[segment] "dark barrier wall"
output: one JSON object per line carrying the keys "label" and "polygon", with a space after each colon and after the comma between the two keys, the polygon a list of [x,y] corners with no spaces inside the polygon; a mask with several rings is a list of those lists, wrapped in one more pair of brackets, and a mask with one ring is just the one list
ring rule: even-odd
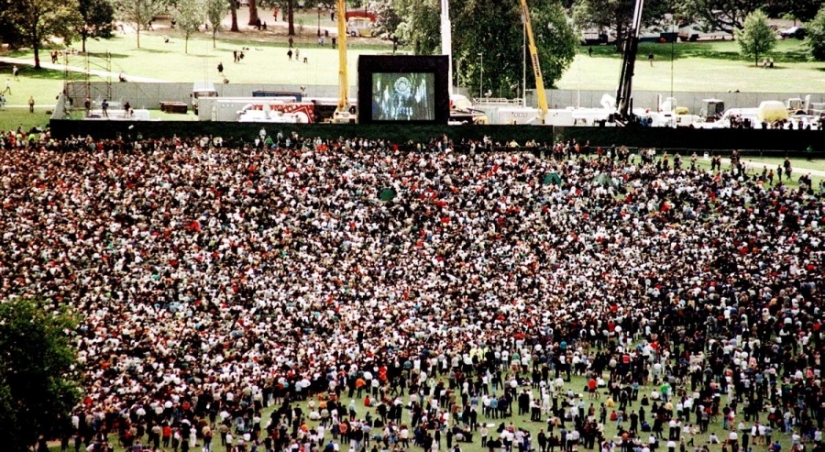
{"label": "dark barrier wall", "polygon": [[739,149],[745,151],[775,151],[770,154],[802,153],[811,145],[817,155],[825,152],[825,131],[781,130],[720,130],[641,128],[622,128],[511,126],[507,125],[489,126],[398,125],[314,124],[261,124],[226,122],[187,122],[157,121],[147,122],[51,120],[52,135],[58,138],[90,135],[97,138],[136,137],[138,133],[145,138],[159,137],[207,135],[240,138],[252,142],[262,127],[272,134],[280,132],[287,136],[294,132],[304,137],[320,137],[324,139],[352,138],[383,139],[396,143],[423,142],[446,135],[455,142],[467,139],[480,140],[486,136],[494,142],[504,143],[514,140],[521,146],[528,140],[544,143],[560,140],[590,141],[591,146],[625,145],[632,148],[641,147],[704,151]]}
{"label": "dark barrier wall", "polygon": [[630,147],[641,147],[665,149],[726,150],[734,149],[745,150],[804,151],[811,145],[818,152],[825,152],[825,130],[745,130],[739,129],[637,128],[627,128],[607,127],[603,128],[585,127],[555,127],[556,137],[565,140],[589,141],[594,146],[624,145]]}
{"label": "dark barrier wall", "polygon": [[269,123],[265,124],[206,121],[202,122],[144,121],[98,121],[52,120],[50,124],[52,135],[59,138],[90,135],[97,138],[134,137],[139,133],[145,138],[158,137],[211,135],[226,138],[233,137],[251,141],[255,138],[262,127],[271,135],[281,131],[286,137],[294,131],[304,137],[320,137],[324,139],[352,138],[383,139],[396,143],[425,142],[445,135],[457,142],[465,139],[482,140],[485,136],[497,143],[514,140],[522,145],[528,140],[551,143],[554,139],[552,127],[511,126],[507,125],[491,126],[464,126],[393,124],[275,124]]}

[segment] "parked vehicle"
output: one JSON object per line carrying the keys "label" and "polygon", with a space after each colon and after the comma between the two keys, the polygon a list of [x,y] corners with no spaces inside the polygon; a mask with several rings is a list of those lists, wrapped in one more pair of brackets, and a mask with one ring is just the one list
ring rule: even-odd
{"label": "parked vehicle", "polygon": [[785,29],[779,30],[779,35],[784,39],[791,38],[795,38],[801,40],[806,37],[806,30],[802,27],[797,26],[793,26]]}
{"label": "parked vehicle", "polygon": [[699,40],[733,40],[734,36],[730,33],[725,31],[714,29],[712,26],[696,23],[695,23],[679,27],[678,36],[681,41],[695,42]]}
{"label": "parked vehicle", "polygon": [[190,94],[192,107],[196,116],[198,113],[198,99],[205,97],[218,97],[218,93],[213,83],[211,82],[194,82],[192,93]]}

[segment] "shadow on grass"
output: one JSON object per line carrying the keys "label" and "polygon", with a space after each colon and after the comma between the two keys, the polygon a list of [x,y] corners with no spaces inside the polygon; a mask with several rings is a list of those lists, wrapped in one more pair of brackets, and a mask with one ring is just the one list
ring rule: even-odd
{"label": "shadow on grass", "polygon": [[[20,77],[27,78],[45,80],[61,80],[65,77],[63,71],[48,69],[34,69],[33,66],[25,65],[18,66]],[[13,64],[4,63],[0,63],[0,72],[11,72]]]}
{"label": "shadow on grass", "polygon": [[131,55],[124,54],[104,52],[89,52],[89,56],[93,58],[97,58],[104,59],[108,58],[119,59],[129,58]]}
{"label": "shadow on grass", "polygon": [[[638,53],[638,59],[646,59],[649,54],[653,54],[655,59],[661,61],[669,61],[672,55],[673,59],[696,58],[701,58],[731,61],[747,61],[740,53],[737,46],[729,42],[687,43],[682,42],[674,43],[640,43]],[[809,61],[809,55],[804,49],[797,46],[784,46],[779,46],[767,56],[774,58],[775,62],[782,63],[794,63],[805,62]],[[623,54],[616,50],[615,45],[602,45],[600,46],[592,46],[592,56],[620,59]],[[588,53],[587,46],[581,46],[581,53]]]}
{"label": "shadow on grass", "polygon": [[143,47],[139,49],[136,49],[137,52],[150,53],[161,54],[178,53],[173,50],[164,50],[160,49],[144,48]]}

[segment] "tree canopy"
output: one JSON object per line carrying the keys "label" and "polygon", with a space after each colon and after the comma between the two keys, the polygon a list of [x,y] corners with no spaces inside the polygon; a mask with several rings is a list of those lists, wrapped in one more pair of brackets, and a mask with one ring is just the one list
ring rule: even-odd
{"label": "tree canopy", "polygon": [[751,14],[767,6],[769,2],[768,0],[686,0],[679,3],[679,10],[683,16],[692,21],[698,22],[708,28],[732,33],[743,28],[745,19]]}
{"label": "tree canopy", "polygon": [[[451,0],[450,13],[453,28],[452,50],[457,74],[455,81],[457,85],[469,88],[471,92],[478,94],[481,82],[482,59],[485,66],[483,79],[484,91],[491,90],[493,96],[511,97],[519,95],[518,89],[521,85],[525,53],[521,9],[519,0],[504,1],[498,0]],[[563,6],[556,0],[544,2],[528,2],[543,76],[547,85],[552,87],[573,60],[578,43],[577,34],[567,19]],[[416,54],[440,54],[440,2],[436,0],[393,0],[391,9],[379,10],[378,23],[385,27],[385,31],[398,37],[400,41],[411,47]],[[528,76],[527,88],[535,87],[534,77]]]}
{"label": "tree canopy", "polygon": [[137,48],[140,48],[140,31],[147,29],[156,15],[163,11],[164,7],[164,3],[160,0],[120,0],[118,3],[118,11],[122,19],[133,26],[136,32],[136,42]]}
{"label": "tree canopy", "polygon": [[211,25],[213,49],[216,47],[216,36],[223,28],[222,21],[230,7],[226,0],[206,0],[205,9],[206,17]]}
{"label": "tree canopy", "polygon": [[78,11],[82,20],[76,24],[76,32],[80,36],[82,44],[82,51],[86,52],[86,42],[88,38],[95,39],[102,38],[107,39],[113,37],[114,8],[109,0],[78,0]]}
{"label": "tree canopy", "polygon": [[[574,23],[582,30],[615,31],[617,48],[621,49],[621,44],[630,26],[635,6],[635,0],[577,0],[573,7],[573,15]],[[643,26],[650,26],[662,22],[666,14],[674,12],[671,0],[663,0],[652,2],[646,2],[643,12]]]}
{"label": "tree canopy", "polygon": [[68,424],[70,412],[79,400],[80,393],[76,366],[76,354],[71,345],[68,333],[74,329],[75,321],[63,311],[45,310],[41,303],[31,300],[18,300],[0,305],[0,364],[0,425],[4,426],[4,449],[13,452],[23,452],[36,443],[39,437],[54,438],[63,433]]}
{"label": "tree canopy", "polygon": [[823,6],[812,21],[806,24],[806,30],[807,34],[805,43],[811,53],[812,57],[818,61],[825,61],[825,6]]}
{"label": "tree canopy", "polygon": [[75,33],[73,26],[82,20],[78,11],[78,0],[16,0],[8,3],[8,9],[0,13],[3,17],[5,22],[16,29],[16,37],[22,44],[30,46],[34,53],[35,69],[41,69],[39,52],[44,42],[53,37],[63,38],[66,42],[70,42]]}
{"label": "tree canopy", "polygon": [[203,25],[206,14],[206,5],[205,0],[178,0],[174,15],[177,26],[184,35],[185,43],[185,53],[188,53],[188,41],[190,36],[198,31],[200,26]]}

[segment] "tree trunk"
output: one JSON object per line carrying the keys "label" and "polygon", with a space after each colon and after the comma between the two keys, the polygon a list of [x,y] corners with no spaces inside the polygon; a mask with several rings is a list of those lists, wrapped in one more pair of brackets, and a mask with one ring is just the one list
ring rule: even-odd
{"label": "tree trunk", "polygon": [[212,41],[213,45],[213,49],[217,48],[216,47],[216,35],[217,31],[213,26]]}
{"label": "tree trunk", "polygon": [[616,51],[620,53],[623,51],[624,31],[624,29],[622,21],[620,20],[617,25],[616,46]]}
{"label": "tree trunk", "polygon": [[33,46],[34,56],[35,62],[34,69],[38,70],[41,69],[40,58],[39,53],[40,47],[39,38],[38,40],[37,38],[33,40]]}
{"label": "tree trunk", "polygon": [[295,36],[294,17],[294,0],[288,0],[287,9],[288,31],[288,36]]}
{"label": "tree trunk", "polygon": [[248,25],[252,26],[256,25],[259,18],[257,8],[257,0],[249,0],[249,21]]}
{"label": "tree trunk", "polygon": [[86,52],[86,43],[87,37],[86,33],[82,33],[81,35],[82,45],[82,53],[85,54]]}
{"label": "tree trunk", "polygon": [[189,35],[187,32],[185,35],[185,54],[188,54],[188,43]]}
{"label": "tree trunk", "polygon": [[138,24],[136,28],[136,36],[137,48],[140,49],[140,25]]}
{"label": "tree trunk", "polygon": [[237,7],[235,1],[236,0],[230,0],[231,10],[231,27],[230,31],[233,32],[239,32],[237,13]]}

